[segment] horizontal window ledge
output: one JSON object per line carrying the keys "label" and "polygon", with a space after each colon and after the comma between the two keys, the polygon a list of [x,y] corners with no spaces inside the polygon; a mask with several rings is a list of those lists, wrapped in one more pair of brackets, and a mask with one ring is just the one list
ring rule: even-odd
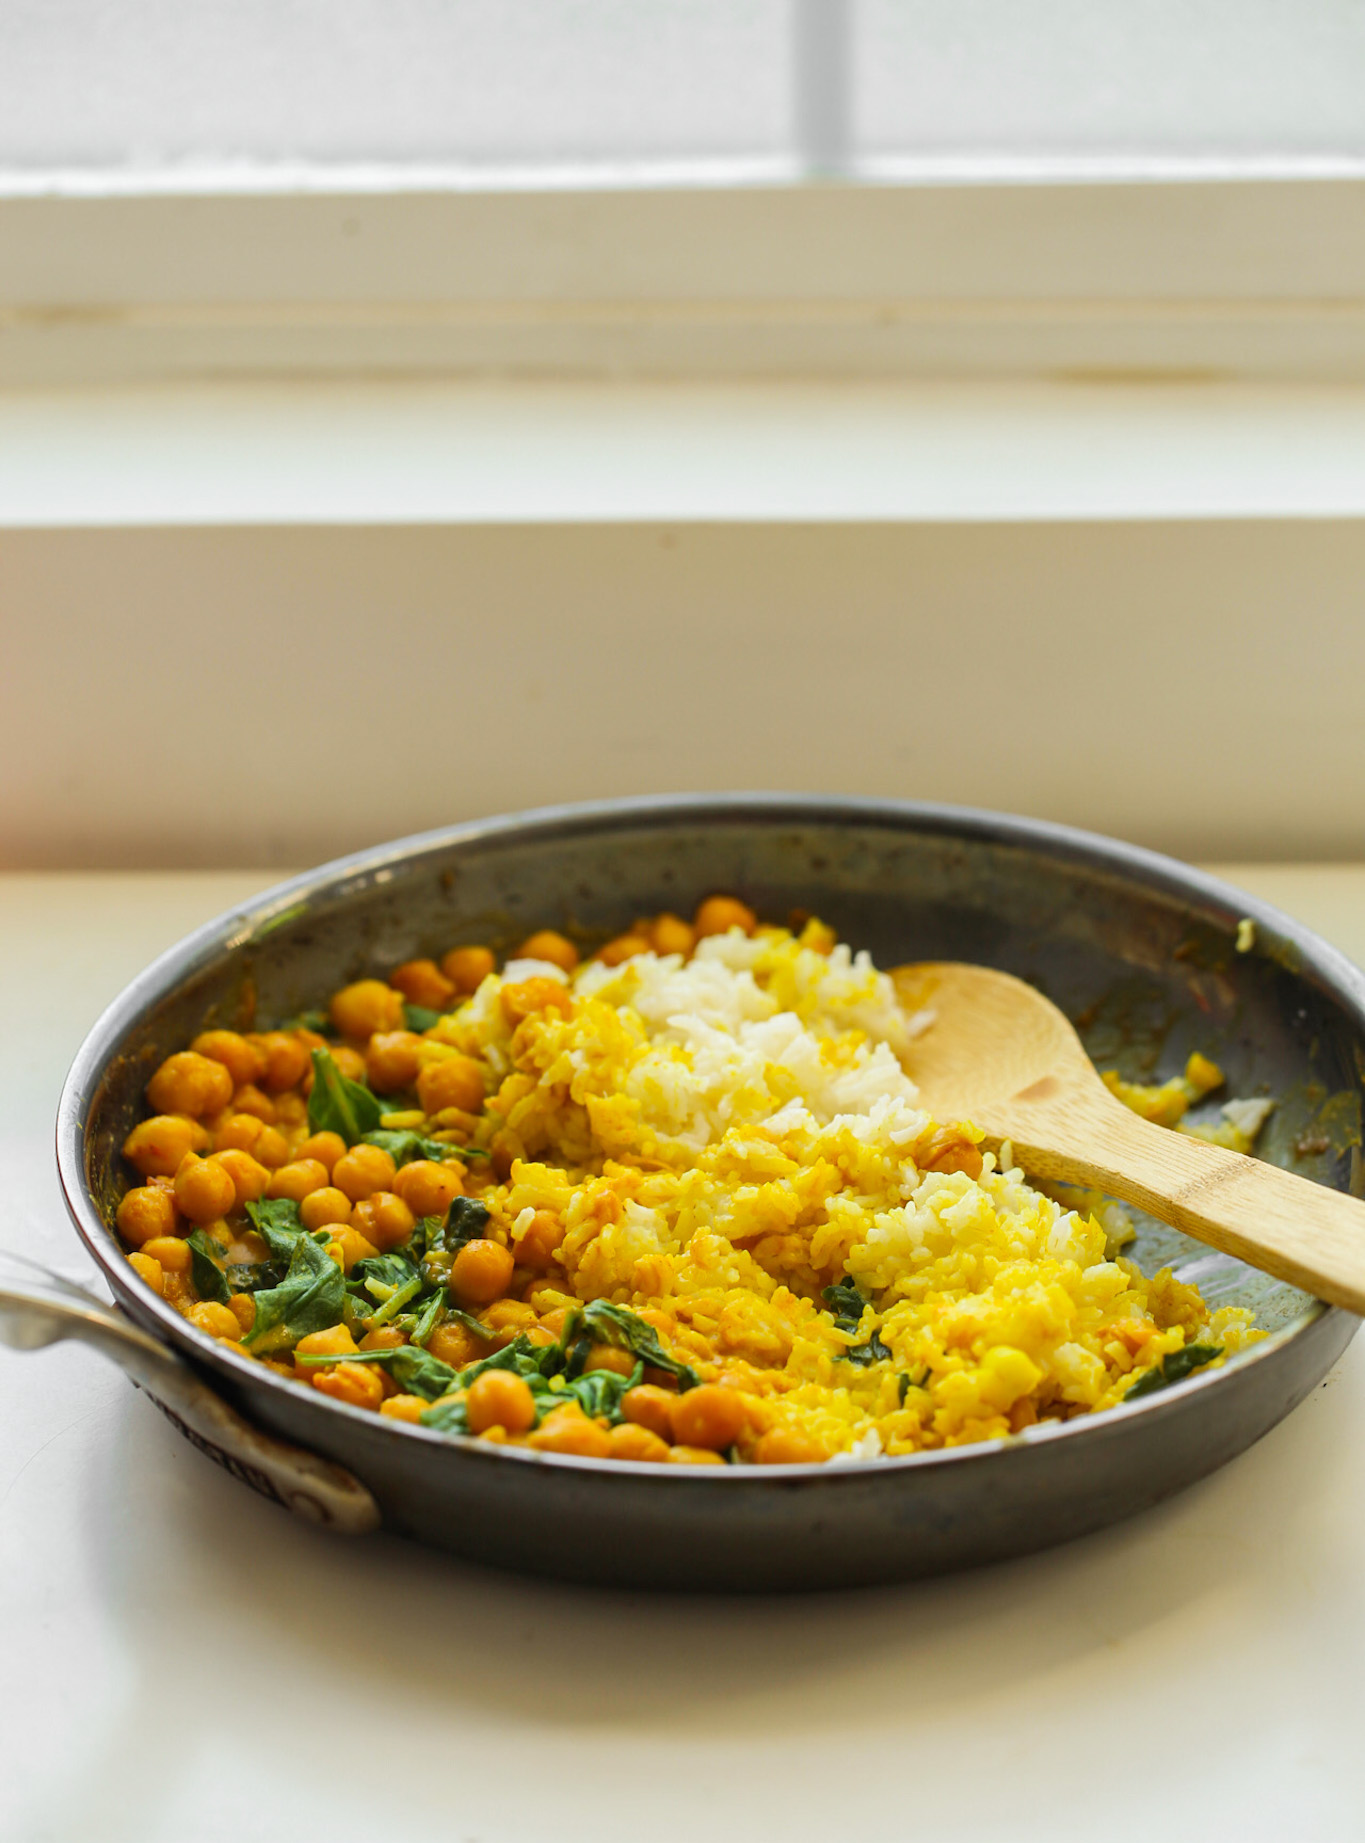
{"label": "horizontal window ledge", "polygon": [[298,524],[1054,520],[1353,517],[1365,515],[1365,387],[1224,384],[805,382],[691,384],[387,382],[195,384],[0,393],[0,525],[15,527]]}
{"label": "horizontal window ledge", "polygon": [[1067,378],[1082,374],[1365,380],[1365,176],[1299,177],[978,181],[538,190],[164,191],[19,195],[0,173],[0,387],[215,377],[449,374],[477,376],[1011,376]]}

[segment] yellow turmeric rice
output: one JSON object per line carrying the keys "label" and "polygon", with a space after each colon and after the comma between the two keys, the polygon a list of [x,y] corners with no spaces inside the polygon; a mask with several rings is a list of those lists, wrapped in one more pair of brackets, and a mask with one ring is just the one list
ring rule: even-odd
{"label": "yellow turmeric rice", "polygon": [[[1235,1352],[1259,1335],[1242,1309],[1215,1310],[1167,1269],[1148,1279],[1120,1253],[1124,1217],[1095,1198],[1071,1208],[1035,1187],[967,1121],[933,1121],[917,1100],[914,1040],[933,1018],[904,1012],[890,977],[812,920],[797,930],[759,925],[742,903],[718,896],[693,918],[653,917],[586,960],[558,933],[536,934],[500,970],[487,950],[469,946],[345,987],[322,1012],[265,1033],[207,1032],[159,1069],[124,1153],[142,1180],[124,1196],[118,1222],[138,1274],[207,1333],[301,1385],[393,1420],[550,1453],[688,1464],[864,1461],[1017,1434],[1035,1423],[1101,1410]],[[1197,1057],[1183,1082],[1122,1096],[1171,1124],[1222,1075]]]}

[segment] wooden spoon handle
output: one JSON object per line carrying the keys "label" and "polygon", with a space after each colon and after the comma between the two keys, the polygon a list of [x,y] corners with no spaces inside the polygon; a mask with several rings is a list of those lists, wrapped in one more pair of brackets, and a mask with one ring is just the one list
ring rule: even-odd
{"label": "wooden spoon handle", "polygon": [[1052,1117],[1039,1135],[1046,1143],[1028,1144],[1024,1133],[1012,1140],[1016,1159],[1026,1172],[1094,1187],[1133,1204],[1195,1238],[1328,1301],[1365,1317],[1365,1202],[1250,1157],[1144,1121],[1100,1089],[1079,1108],[1072,1104],[1064,1121]]}

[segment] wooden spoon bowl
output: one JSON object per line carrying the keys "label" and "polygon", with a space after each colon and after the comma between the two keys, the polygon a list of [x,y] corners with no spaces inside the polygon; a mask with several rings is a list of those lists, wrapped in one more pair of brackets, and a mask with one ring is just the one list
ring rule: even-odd
{"label": "wooden spoon bowl", "polygon": [[908,1063],[925,1107],[941,1122],[966,1120],[984,1131],[991,1150],[1009,1141],[1018,1166],[1030,1175],[1090,1186],[1136,1206],[1194,1238],[1360,1315],[1365,1315],[1365,1203],[1243,1154],[1152,1124],[1131,1111],[1105,1086],[1066,1016],[1036,989],[1010,974],[982,966],[935,961],[899,968],[892,977],[907,1008],[932,1010],[935,1022],[915,1043]]}

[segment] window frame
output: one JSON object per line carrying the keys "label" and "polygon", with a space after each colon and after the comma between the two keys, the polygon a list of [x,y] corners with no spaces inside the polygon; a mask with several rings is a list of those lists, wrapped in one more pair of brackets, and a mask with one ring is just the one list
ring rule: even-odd
{"label": "window frame", "polygon": [[501,188],[391,182],[310,187],[282,177],[253,189],[118,185],[0,193],[0,387],[210,375],[423,372],[523,375],[978,375],[1357,378],[1365,373],[1365,177],[1112,179]]}

